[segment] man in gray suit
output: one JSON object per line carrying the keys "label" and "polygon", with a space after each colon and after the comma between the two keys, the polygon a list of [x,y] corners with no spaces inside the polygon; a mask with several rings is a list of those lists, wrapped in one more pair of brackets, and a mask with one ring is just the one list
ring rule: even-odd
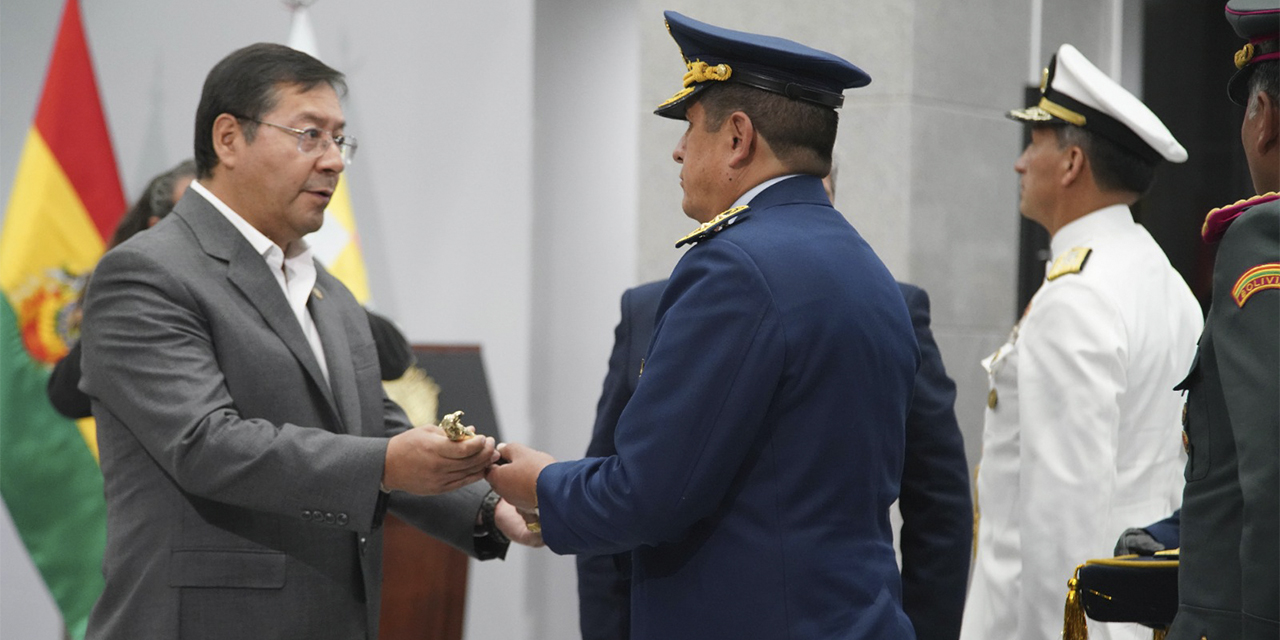
{"label": "man in gray suit", "polygon": [[108,509],[108,537],[104,561],[105,589],[90,618],[88,638],[377,638],[381,578],[381,520],[386,509],[479,559],[504,556],[509,536],[537,545],[518,514],[478,481],[496,456],[491,437],[451,441],[435,426],[415,428],[381,389],[377,356],[366,316],[347,289],[315,262],[303,236],[318,229],[339,175],[357,147],[345,130],[339,95],[345,88],[342,74],[304,54],[280,45],[258,44],[236,51],[217,64],[206,79],[196,118],[195,153],[198,177],[168,218],[104,256],[88,294],[83,326],[83,390],[93,399]]}

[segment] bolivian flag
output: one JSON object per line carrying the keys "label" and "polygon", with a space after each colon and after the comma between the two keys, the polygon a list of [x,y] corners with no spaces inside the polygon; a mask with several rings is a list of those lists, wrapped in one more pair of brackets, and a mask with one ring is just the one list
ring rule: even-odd
{"label": "bolivian flag", "polygon": [[[347,172],[344,170],[327,207],[323,225],[320,229],[306,238],[314,254],[327,270],[349,289],[358,302],[365,304],[370,301],[370,290],[347,186]],[[304,2],[286,1],[293,13],[288,46],[321,60],[316,39]]]}
{"label": "bolivian flag", "polygon": [[22,153],[0,235],[0,455],[0,492],[24,543],[62,613],[69,634],[80,639],[84,634],[88,615],[103,586],[101,566],[105,538],[105,506],[92,421],[80,425],[57,414],[44,393],[51,367],[78,337],[73,319],[84,275],[94,266],[126,206],[91,64],[77,0],[67,0],[38,109]]}

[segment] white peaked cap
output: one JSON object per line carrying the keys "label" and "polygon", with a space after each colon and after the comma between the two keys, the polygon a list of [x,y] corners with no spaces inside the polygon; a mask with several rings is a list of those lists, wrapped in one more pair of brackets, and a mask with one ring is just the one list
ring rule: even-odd
{"label": "white peaked cap", "polygon": [[1034,123],[1064,123],[1076,125],[1111,141],[1150,160],[1163,159],[1177,164],[1186,161],[1189,155],[1156,115],[1144,104],[1094,65],[1071,44],[1063,44],[1050,62],[1041,84],[1042,97],[1038,105],[1012,111],[1007,115],[1016,120]]}

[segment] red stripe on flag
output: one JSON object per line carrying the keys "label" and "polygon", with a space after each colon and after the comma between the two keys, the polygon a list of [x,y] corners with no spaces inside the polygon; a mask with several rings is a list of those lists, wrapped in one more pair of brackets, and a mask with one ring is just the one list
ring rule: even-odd
{"label": "red stripe on flag", "polygon": [[67,0],[34,124],[74,188],[104,240],[109,239],[126,205],[83,29],[78,0]]}

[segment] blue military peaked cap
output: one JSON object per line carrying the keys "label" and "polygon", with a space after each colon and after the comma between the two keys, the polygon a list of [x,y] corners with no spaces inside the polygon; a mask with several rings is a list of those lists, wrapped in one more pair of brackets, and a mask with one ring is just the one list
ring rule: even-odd
{"label": "blue military peaked cap", "polygon": [[684,87],[655,110],[656,115],[683,120],[691,98],[715,82],[733,82],[780,94],[792,99],[808,102],[835,109],[843,104],[843,89],[866,86],[872,79],[864,71],[840,57],[782,38],[741,32],[714,26],[689,18],[673,11],[665,11],[664,15],[668,30],[680,49],[688,70],[684,77]]}

